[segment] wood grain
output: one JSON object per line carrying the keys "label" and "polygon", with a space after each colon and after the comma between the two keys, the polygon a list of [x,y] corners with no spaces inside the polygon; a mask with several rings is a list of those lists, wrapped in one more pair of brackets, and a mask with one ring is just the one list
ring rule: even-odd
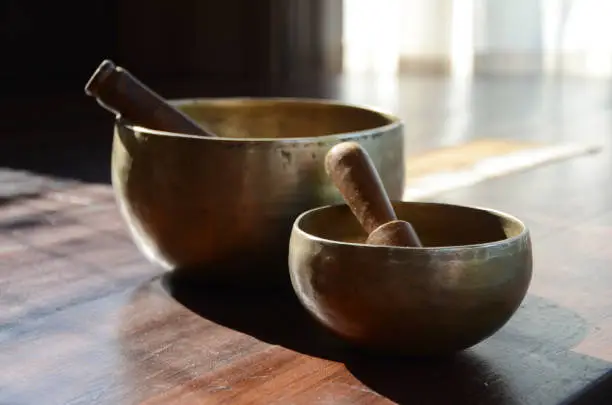
{"label": "wood grain", "polygon": [[[20,246],[2,253],[0,360],[12,368],[0,376],[0,403],[27,404],[46,398],[51,403],[199,403],[302,403],[307,404],[348,403],[446,403],[452,399],[486,404],[553,403],[587,388],[589,383],[606,376],[612,362],[612,306],[606,298],[612,279],[604,273],[612,258],[606,251],[605,235],[612,233],[612,210],[601,204],[588,220],[574,219],[575,225],[552,233],[543,231],[547,221],[537,223],[538,202],[515,204],[486,199],[490,189],[502,194],[520,180],[511,177],[445,196],[447,201],[488,203],[518,214],[529,209],[529,222],[536,224],[536,270],[532,290],[520,311],[503,330],[484,343],[452,359],[432,362],[378,357],[348,348],[318,328],[299,306],[289,291],[275,293],[219,290],[184,284],[148,265],[119,228],[99,228],[98,214],[108,219],[117,215],[110,195],[88,197],[92,204],[82,207],[52,202],[48,196],[3,205],[2,211],[20,205],[22,212],[2,221],[2,246]],[[576,196],[559,203],[554,210],[561,211],[587,197],[569,193]],[[554,173],[563,169],[558,165],[544,170]],[[78,188],[63,193],[79,196]],[[581,241],[571,243],[577,231]],[[588,160],[570,164],[593,164]]]}
{"label": "wood grain", "polygon": [[[205,287],[181,282],[147,263],[127,235],[108,185],[93,185],[1,169],[0,183],[4,186],[0,201],[0,365],[0,404],[316,404],[562,404],[612,404],[612,303],[610,299],[612,256],[608,247],[612,228],[612,156],[607,148],[599,154],[577,158],[492,180],[436,196],[437,201],[488,206],[520,217],[531,228],[534,247],[534,279],[528,295],[519,311],[504,328],[483,343],[452,358],[427,360],[381,357],[351,348],[324,332],[304,312],[290,291],[242,291]],[[488,128],[487,135],[521,130],[545,140],[558,128],[545,112],[533,117],[532,94],[526,89],[520,97],[511,90],[524,85],[519,80],[500,93],[494,82],[475,90],[476,95],[489,92],[488,99],[474,103],[473,130]],[[607,110],[587,111],[571,103],[594,99],[576,96],[555,111],[577,110],[573,120],[565,117],[561,137],[599,137],[605,141],[612,129]],[[405,109],[405,117],[421,116],[410,131],[415,150],[427,146],[431,138],[420,139],[414,128],[435,134],[435,123],[423,111]],[[444,96],[443,85],[423,79],[433,109]],[[505,108],[505,114],[487,108],[492,103]],[[561,102],[552,91],[548,103]],[[408,89],[404,105],[411,107]]]}

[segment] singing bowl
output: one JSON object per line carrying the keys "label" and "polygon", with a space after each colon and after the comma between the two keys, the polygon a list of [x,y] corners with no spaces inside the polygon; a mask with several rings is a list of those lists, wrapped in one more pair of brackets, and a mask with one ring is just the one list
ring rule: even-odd
{"label": "singing bowl", "polygon": [[316,208],[303,213],[295,220],[290,242],[289,264],[291,283],[301,303],[321,324],[351,344],[365,349],[414,356],[446,355],[471,347],[492,335],[511,318],[526,295],[532,277],[532,255],[529,231],[521,221],[507,214],[483,208],[434,203],[397,202],[392,203],[399,218],[411,222],[425,247],[390,247],[364,244],[366,236],[347,206],[339,205]]}
{"label": "singing bowl", "polygon": [[148,259],[164,267],[201,280],[252,285],[282,281],[288,283],[287,270],[288,243],[293,222],[300,213],[317,206],[339,203],[343,200],[324,172],[324,156],[333,145],[346,140],[357,141],[368,151],[390,196],[401,199],[404,184],[403,123],[396,117],[370,109],[329,100],[297,99],[231,98],[213,99],[177,100],[172,103],[197,121],[206,123],[219,137],[209,138],[157,131],[132,125],[120,119],[115,123],[112,153],[112,182],[119,208],[136,244]]}

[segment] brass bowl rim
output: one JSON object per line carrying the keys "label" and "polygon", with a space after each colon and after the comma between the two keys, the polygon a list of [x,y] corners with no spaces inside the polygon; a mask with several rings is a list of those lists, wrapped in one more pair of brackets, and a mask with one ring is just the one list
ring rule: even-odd
{"label": "brass bowl rim", "polygon": [[214,97],[194,98],[172,99],[167,101],[174,106],[194,105],[203,104],[230,105],[238,104],[261,105],[280,103],[310,105],[327,105],[352,108],[358,110],[373,112],[389,120],[388,124],[383,125],[359,131],[345,132],[312,137],[264,138],[232,138],[219,136],[211,138],[188,134],[157,130],[132,124],[121,117],[117,117],[115,125],[124,127],[134,132],[178,138],[196,139],[205,141],[242,143],[291,144],[316,143],[324,141],[349,140],[358,138],[379,136],[391,130],[403,126],[403,120],[394,114],[369,105],[351,103],[333,99],[326,99],[299,97],[238,97]]}
{"label": "brass bowl rim", "polygon": [[335,246],[339,246],[358,247],[368,249],[378,249],[392,251],[409,251],[415,254],[450,253],[462,250],[462,251],[496,247],[513,244],[529,235],[529,230],[523,221],[512,215],[499,210],[473,205],[467,205],[436,202],[414,202],[395,200],[391,204],[425,205],[434,206],[459,207],[473,210],[486,212],[511,221],[521,226],[522,229],[520,233],[514,236],[495,241],[465,245],[436,246],[430,247],[425,246],[421,247],[388,246],[374,245],[370,245],[363,243],[344,242],[320,237],[307,232],[299,226],[306,216],[314,215],[318,212],[339,207],[344,207],[350,211],[347,205],[343,203],[317,207],[306,211],[300,214],[294,222],[292,230],[301,236],[311,241],[326,245]]}

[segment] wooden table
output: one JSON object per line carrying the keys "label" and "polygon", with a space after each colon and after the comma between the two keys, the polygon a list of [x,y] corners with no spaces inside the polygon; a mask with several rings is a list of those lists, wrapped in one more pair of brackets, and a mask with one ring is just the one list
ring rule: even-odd
{"label": "wooden table", "polygon": [[[554,404],[573,395],[583,396],[612,387],[612,302],[610,298],[612,258],[608,245],[612,229],[612,192],[604,192],[609,177],[588,176],[580,181],[570,173],[593,170],[602,163],[600,158],[588,157],[508,177],[444,195],[438,200],[484,204],[513,213],[526,220],[534,234],[535,268],[533,284],[521,310],[499,333],[480,345],[451,360],[434,362],[376,358],[349,351],[314,326],[290,294],[214,291],[180,286],[142,258],[125,232],[109,187],[43,180],[31,190],[45,186],[48,191],[5,201],[0,210],[0,323],[0,403],[17,405],[37,403],[54,404],[200,403],[319,404],[388,403]],[[36,183],[36,177],[27,175],[25,180]]]}
{"label": "wooden table", "polygon": [[[0,178],[5,197],[0,204],[0,403],[9,405],[36,404],[372,404],[550,404],[569,403],[612,404],[612,249],[612,158],[607,150],[597,155],[573,159],[441,195],[435,200],[464,204],[476,204],[504,210],[523,219],[533,232],[535,276],[525,303],[507,325],[487,341],[451,359],[432,361],[385,358],[353,352],[315,326],[290,294],[215,290],[179,284],[144,259],[131,241],[118,214],[110,187],[2,170]],[[596,120],[600,133],[609,127],[602,114]]]}

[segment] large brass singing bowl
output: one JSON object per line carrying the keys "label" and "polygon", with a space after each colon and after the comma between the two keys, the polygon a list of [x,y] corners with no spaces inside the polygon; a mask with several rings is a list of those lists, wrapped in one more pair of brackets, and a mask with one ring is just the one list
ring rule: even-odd
{"label": "large brass singing bowl", "polygon": [[359,142],[370,154],[391,198],[401,198],[404,184],[403,125],[397,118],[380,112],[332,101],[300,99],[232,99],[203,99],[176,101],[177,106],[198,121],[204,121],[220,137],[204,138],[156,131],[132,126],[120,120],[115,125],[112,159],[112,180],[120,210],[138,247],[153,262],[201,279],[249,285],[283,280],[287,282],[287,255],[292,223],[299,214],[313,207],[341,202],[342,198],[324,172],[324,156],[332,146],[344,140]]}
{"label": "large brass singing bowl", "polygon": [[318,208],[306,212],[296,219],[291,236],[289,262],[291,281],[301,303],[320,323],[352,344],[370,349],[416,356],[445,355],[473,346],[493,334],[509,320],[525,297],[532,275],[532,252],[528,229],[516,218],[496,211],[463,206],[429,203],[393,202],[398,218],[411,222],[423,242],[424,248],[374,246],[362,244],[366,237],[347,206],[341,205]]}

